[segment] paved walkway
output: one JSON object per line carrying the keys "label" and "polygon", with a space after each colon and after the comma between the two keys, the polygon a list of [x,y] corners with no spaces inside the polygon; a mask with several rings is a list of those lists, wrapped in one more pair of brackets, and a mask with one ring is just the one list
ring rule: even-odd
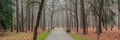
{"label": "paved walkway", "polygon": [[74,40],[65,32],[64,32],[62,28],[55,28],[51,34],[45,39],[48,40]]}

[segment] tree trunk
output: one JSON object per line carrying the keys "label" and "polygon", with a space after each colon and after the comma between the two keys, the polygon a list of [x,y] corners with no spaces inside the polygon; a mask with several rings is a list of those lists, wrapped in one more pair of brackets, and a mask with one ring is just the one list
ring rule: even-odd
{"label": "tree trunk", "polygon": [[[28,7],[27,12],[28,10],[27,15],[27,31],[30,31],[31,26],[30,22],[31,24],[31,19],[30,21],[31,17],[30,7]],[[28,3],[32,0],[27,0],[27,4]]]}
{"label": "tree trunk", "polygon": [[10,25],[11,28],[11,32],[13,32],[13,20],[11,20],[11,27]]}
{"label": "tree trunk", "polygon": [[112,25],[111,23],[111,29],[110,29],[111,31],[114,27],[113,23]]}
{"label": "tree trunk", "polygon": [[101,32],[102,33],[101,23],[102,22],[101,17],[101,16],[99,16],[99,21],[98,32],[97,32],[99,36]]}
{"label": "tree trunk", "polygon": [[51,30],[53,26],[53,20],[54,8],[54,4],[53,0],[52,1],[52,8],[51,19]]}
{"label": "tree trunk", "polygon": [[78,5],[77,1],[78,0],[76,0],[75,9],[75,21],[77,29],[76,32],[78,32],[78,15],[77,10],[78,12],[77,5],[78,7],[77,3]]}
{"label": "tree trunk", "polygon": [[33,7],[32,8],[32,18],[31,22],[32,20],[31,25],[31,31],[33,31],[34,20],[34,16]]}
{"label": "tree trunk", "polygon": [[81,7],[82,19],[83,23],[82,21],[83,27],[82,25],[83,29],[83,34],[87,34],[86,25],[86,18],[84,5],[84,0],[79,1],[81,2]]}
{"label": "tree trunk", "polygon": [[28,14],[28,31],[30,31],[30,29],[31,25],[30,24],[31,22],[30,17],[31,19],[30,15],[30,11]]}
{"label": "tree trunk", "polygon": [[99,6],[100,10],[99,8],[99,23],[98,32],[99,34],[102,33],[102,26],[101,28],[102,18],[103,18],[102,15],[104,3],[103,4],[104,0],[101,0],[99,4],[100,8]]}
{"label": "tree trunk", "polygon": [[69,4],[68,0],[66,0],[66,28],[70,27],[69,26],[70,21],[69,20],[69,16],[68,12],[69,8]]}
{"label": "tree trunk", "polygon": [[120,29],[120,0],[118,0],[118,29]]}
{"label": "tree trunk", "polygon": [[53,27],[53,13],[52,11],[51,20],[51,30]]}
{"label": "tree trunk", "polygon": [[23,23],[24,18],[24,14],[23,10],[24,12],[23,7],[23,0],[21,0],[21,26],[22,30],[20,31],[24,32],[24,21]]}
{"label": "tree trunk", "polygon": [[107,24],[108,23],[104,23],[105,30],[108,31]]}
{"label": "tree trunk", "polygon": [[46,26],[46,22],[45,18],[46,18],[45,10],[45,6],[44,5],[43,12],[43,32],[45,30]]}
{"label": "tree trunk", "polygon": [[19,4],[18,0],[16,0],[16,12],[17,24],[16,31],[18,34],[19,30]]}
{"label": "tree trunk", "polygon": [[37,17],[36,24],[34,29],[34,33],[33,40],[37,40],[37,29],[39,25],[40,20],[41,16],[40,18],[42,11],[42,9],[44,5],[44,0],[41,0],[41,3],[39,5],[39,11]]}

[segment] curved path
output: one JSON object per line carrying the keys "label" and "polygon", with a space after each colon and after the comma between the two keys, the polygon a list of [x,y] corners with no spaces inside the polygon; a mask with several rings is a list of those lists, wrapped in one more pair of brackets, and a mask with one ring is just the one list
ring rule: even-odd
{"label": "curved path", "polygon": [[73,40],[73,38],[72,38],[65,32],[64,32],[62,28],[55,28],[51,34],[45,39],[48,40]]}

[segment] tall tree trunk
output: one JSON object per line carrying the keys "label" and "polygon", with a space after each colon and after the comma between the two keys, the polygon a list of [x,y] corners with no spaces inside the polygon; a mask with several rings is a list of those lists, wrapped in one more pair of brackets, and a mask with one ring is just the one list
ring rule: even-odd
{"label": "tall tree trunk", "polygon": [[18,34],[19,30],[19,4],[18,0],[16,0],[16,12],[17,24],[16,31]]}
{"label": "tall tree trunk", "polygon": [[28,30],[28,21],[29,23],[28,19],[29,21],[28,15],[30,11],[29,12],[30,8],[29,5],[28,7],[30,0],[27,0],[26,11],[25,22],[25,32],[29,31]]}
{"label": "tall tree trunk", "polygon": [[78,7],[77,3],[78,5],[77,1],[78,0],[76,0],[75,9],[75,20],[74,20],[76,24],[77,29],[76,32],[78,32],[78,27],[79,29],[78,24],[78,15],[77,10],[78,12],[77,5]]}
{"label": "tall tree trunk", "polygon": [[45,10],[45,6],[44,5],[43,12],[43,32],[45,30],[46,26],[46,22],[45,18],[46,18]]}
{"label": "tall tree trunk", "polygon": [[[12,16],[12,20],[9,22],[11,23],[10,28],[11,32],[13,32],[13,14]],[[12,7],[11,5],[10,7]]]}
{"label": "tall tree trunk", "polygon": [[11,27],[10,25],[11,31],[12,33],[13,31],[13,18],[11,21]]}
{"label": "tall tree trunk", "polygon": [[100,7],[99,12],[99,22],[98,33],[102,33],[102,27],[101,25],[102,21],[102,17],[103,19],[102,14],[104,5],[103,1],[104,3],[104,0],[100,0],[99,7],[100,5],[99,9]]}
{"label": "tall tree trunk", "polygon": [[[30,31],[30,27],[32,26],[30,24],[31,22],[30,18],[31,19],[30,13],[31,15],[30,11],[30,7],[28,7],[27,12],[28,10],[27,15],[27,31]],[[28,4],[31,0],[27,0]]]}
{"label": "tall tree trunk", "polygon": [[37,29],[39,25],[40,20],[41,16],[40,18],[42,11],[42,9],[44,5],[44,1],[46,0],[41,0],[41,3],[39,5],[39,11],[37,17],[36,24],[34,29],[34,33],[33,40],[37,40]]}
{"label": "tall tree trunk", "polygon": [[114,28],[114,24],[116,23],[112,22],[111,27],[110,31],[111,30]]}
{"label": "tall tree trunk", "polygon": [[[104,0],[99,0],[99,7],[98,6],[99,10],[98,9],[99,13],[98,11],[99,16],[98,14],[99,21],[97,29],[97,40],[99,40],[100,33],[102,33],[102,24],[101,26],[102,22],[102,17],[103,19],[102,14],[104,5],[103,1],[104,3]],[[98,0],[97,0],[97,1],[98,1]]]}
{"label": "tall tree trunk", "polygon": [[53,13],[52,11],[51,20],[51,30],[53,27]]}
{"label": "tall tree trunk", "polygon": [[101,32],[102,34],[102,28],[101,24],[102,20],[101,18],[103,17],[99,16],[99,23],[98,30],[98,34],[99,36]]}
{"label": "tall tree trunk", "polygon": [[107,24],[108,23],[104,23],[104,25],[103,25],[106,31],[108,31]]}
{"label": "tall tree trunk", "polygon": [[66,0],[66,26],[68,29],[69,25],[69,16],[68,12],[69,8],[68,5],[69,7],[68,3],[69,5],[68,0]]}
{"label": "tall tree trunk", "polygon": [[24,12],[23,7],[23,0],[21,0],[21,26],[22,30],[20,31],[24,32],[24,21],[23,23],[24,18],[24,14],[23,10]]}
{"label": "tall tree trunk", "polygon": [[120,0],[118,0],[118,29],[120,29]]}
{"label": "tall tree trunk", "polygon": [[[40,25],[39,23],[41,30],[43,27],[43,15],[41,13],[40,23]],[[43,13],[43,12],[42,11],[42,13]]]}
{"label": "tall tree trunk", "polygon": [[30,26],[31,21],[30,18],[31,20],[30,13],[29,11],[28,16],[28,31],[30,31],[30,30],[31,24]]}
{"label": "tall tree trunk", "polygon": [[83,34],[87,34],[86,25],[86,20],[85,9],[84,4],[84,0],[79,1],[81,2],[81,7],[82,19],[83,23],[82,21],[83,27],[82,25],[83,29]]}
{"label": "tall tree trunk", "polygon": [[53,20],[54,8],[54,1],[52,0],[52,8],[51,19],[51,30],[53,27]]}
{"label": "tall tree trunk", "polygon": [[[95,14],[93,22],[94,21],[94,26],[96,27],[96,33],[98,31],[98,16],[96,14],[98,14],[98,12],[97,12],[97,8],[96,9],[97,5],[96,5],[96,2],[97,0],[94,0],[94,4],[95,6],[94,6],[94,14]],[[95,21],[94,20],[95,20]]]}
{"label": "tall tree trunk", "polygon": [[33,31],[34,20],[34,16],[33,7],[32,8],[32,18],[31,22],[32,20],[31,25],[31,31]]}

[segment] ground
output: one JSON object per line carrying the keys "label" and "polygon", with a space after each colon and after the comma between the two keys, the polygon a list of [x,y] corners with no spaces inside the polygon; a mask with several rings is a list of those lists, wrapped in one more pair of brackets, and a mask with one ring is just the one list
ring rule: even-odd
{"label": "ground", "polygon": [[[51,31],[50,35],[46,38],[46,40],[73,40],[74,38],[73,37],[75,37],[75,38],[89,38],[95,40],[97,39],[96,30],[92,28],[88,28],[88,34],[87,35],[83,35],[82,29],[79,28],[79,32],[77,33],[77,32],[75,32],[77,30],[74,28],[71,30],[70,36],[69,33],[66,33],[65,30],[66,28],[63,30],[63,28],[55,28],[54,30]],[[0,40],[32,40],[33,37],[33,32],[27,32],[28,33],[4,32],[4,33],[0,33]],[[110,30],[110,28],[108,28],[108,31],[105,30],[103,27],[103,33],[100,35],[100,40],[120,40],[120,30],[116,28],[113,28],[113,30]],[[38,36],[40,36],[41,33],[43,33],[41,29],[38,29]],[[72,34],[72,37],[70,37],[71,36],[71,33],[76,33],[76,34]],[[78,37],[79,35],[80,37]],[[46,32],[47,33],[47,32]],[[45,34],[46,35],[46,34]],[[48,34],[47,34],[48,35]],[[77,34],[78,34],[78,35]],[[75,36],[76,35],[76,36]],[[77,36],[77,37],[76,37]]]}
{"label": "ground", "polygon": [[3,32],[5,33],[1,33],[0,36],[0,40],[25,40],[21,38],[25,37],[25,39],[29,39],[29,36],[31,36],[32,32],[26,33],[22,33],[10,32]]}
{"label": "ground", "polygon": [[[120,40],[120,30],[116,27],[117,28],[113,28],[113,31],[112,29],[111,31],[109,27],[107,32],[104,28],[103,28],[102,32],[103,30],[103,33],[101,33],[100,38],[100,40]],[[79,30],[78,34],[81,36],[85,36],[89,38],[91,38],[95,40],[97,40],[96,30],[94,29],[93,31],[93,28],[88,28],[88,34],[87,35],[83,35],[82,31],[83,30],[79,28]],[[75,32],[75,28],[74,29],[73,27],[72,32]]]}
{"label": "ground", "polygon": [[[0,40],[32,40],[33,38],[33,32],[22,32],[18,33],[14,32],[3,32],[5,33],[1,32],[0,35]],[[38,34],[39,36],[42,32],[42,29],[38,29]]]}

